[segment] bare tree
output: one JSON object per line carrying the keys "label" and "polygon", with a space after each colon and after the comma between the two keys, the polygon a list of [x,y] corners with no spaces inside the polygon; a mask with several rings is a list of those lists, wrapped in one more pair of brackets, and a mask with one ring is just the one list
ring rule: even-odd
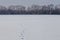
{"label": "bare tree", "polygon": [[27,8],[27,10],[41,10],[42,8],[42,6],[38,5],[32,5],[32,6]]}
{"label": "bare tree", "polygon": [[50,14],[52,14],[53,9],[54,11],[54,6],[55,5],[52,4],[48,5],[49,13]]}
{"label": "bare tree", "polygon": [[13,10],[18,10],[16,11],[25,10],[25,7],[20,5],[12,5],[8,7],[8,9]]}
{"label": "bare tree", "polygon": [[6,10],[8,9],[4,6],[0,5],[0,10]]}

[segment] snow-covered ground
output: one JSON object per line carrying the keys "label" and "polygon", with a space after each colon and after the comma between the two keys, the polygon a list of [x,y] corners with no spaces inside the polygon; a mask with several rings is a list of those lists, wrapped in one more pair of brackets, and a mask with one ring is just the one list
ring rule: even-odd
{"label": "snow-covered ground", "polygon": [[0,15],[0,40],[21,40],[21,36],[24,40],[60,40],[60,15]]}

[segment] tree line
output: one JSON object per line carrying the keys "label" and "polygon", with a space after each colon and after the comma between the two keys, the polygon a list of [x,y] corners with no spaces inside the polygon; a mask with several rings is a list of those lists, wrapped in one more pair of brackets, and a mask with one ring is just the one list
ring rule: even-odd
{"label": "tree line", "polygon": [[39,14],[44,15],[59,15],[60,13],[60,5],[55,6],[52,4],[48,5],[40,5],[42,6],[38,5],[33,5],[26,8],[25,6],[19,5],[12,5],[8,7],[2,6],[0,6],[0,12],[1,16],[2,14],[7,15],[5,14],[9,15],[11,14],[14,15],[12,14],[20,15],[18,14],[27,15],[31,15],[29,14],[34,15],[41,15]]}

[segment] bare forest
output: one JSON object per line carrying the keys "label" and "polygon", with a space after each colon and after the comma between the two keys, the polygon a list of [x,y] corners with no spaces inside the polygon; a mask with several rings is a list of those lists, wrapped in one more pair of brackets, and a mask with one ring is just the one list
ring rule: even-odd
{"label": "bare forest", "polygon": [[60,13],[60,5],[55,5],[51,4],[49,5],[32,5],[28,7],[26,7],[22,5],[11,5],[7,7],[0,5],[0,14],[4,14],[5,16],[5,14],[10,15],[11,14],[15,14],[20,15],[18,14],[26,15],[30,15],[28,14],[35,15],[59,15]]}

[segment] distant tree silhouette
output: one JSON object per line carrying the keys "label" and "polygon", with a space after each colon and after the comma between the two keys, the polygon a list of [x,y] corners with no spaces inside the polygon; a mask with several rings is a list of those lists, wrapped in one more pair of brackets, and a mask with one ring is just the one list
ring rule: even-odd
{"label": "distant tree silhouette", "polygon": [[11,15],[9,14],[16,15],[14,14],[20,15],[18,14],[26,15],[24,14],[29,15],[29,14],[32,15],[42,15],[40,14],[47,15],[45,14],[50,15],[59,15],[60,13],[60,5],[56,6],[55,6],[52,4],[48,5],[42,5],[44,6],[37,5],[33,5],[29,7],[25,8],[27,7],[20,5],[12,5],[7,8],[4,6],[0,5],[0,14],[4,14],[5,15],[6,14]]}

